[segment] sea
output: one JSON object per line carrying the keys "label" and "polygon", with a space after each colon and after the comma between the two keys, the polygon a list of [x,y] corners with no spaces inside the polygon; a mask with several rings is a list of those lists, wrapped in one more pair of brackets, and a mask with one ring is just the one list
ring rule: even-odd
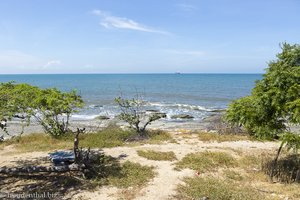
{"label": "sea", "polygon": [[251,90],[254,86],[256,81],[262,78],[262,74],[183,74],[176,73],[172,74],[50,74],[0,75],[0,82],[14,81],[17,83],[26,83],[44,88],[57,88],[63,91],[67,91],[76,90],[82,97],[86,105],[71,117],[75,120],[91,120],[98,116],[103,116],[114,117],[120,113],[120,110],[113,99],[120,96],[128,99],[137,98],[144,102],[145,110],[156,110],[167,114],[166,120],[173,120],[172,115],[183,114],[187,114],[193,116],[195,120],[201,120],[217,110],[226,109],[229,103],[236,99],[250,94]]}

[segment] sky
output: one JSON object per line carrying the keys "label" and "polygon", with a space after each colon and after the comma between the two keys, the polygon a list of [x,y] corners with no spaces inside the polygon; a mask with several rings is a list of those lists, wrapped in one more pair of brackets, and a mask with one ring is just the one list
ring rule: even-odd
{"label": "sky", "polygon": [[253,0],[249,1],[233,0],[70,0],[0,0],[0,74],[19,74],[64,73],[172,73],[176,72],[189,73],[263,73],[269,61],[274,60],[280,51],[280,43],[284,42],[293,43],[300,43],[300,0]]}

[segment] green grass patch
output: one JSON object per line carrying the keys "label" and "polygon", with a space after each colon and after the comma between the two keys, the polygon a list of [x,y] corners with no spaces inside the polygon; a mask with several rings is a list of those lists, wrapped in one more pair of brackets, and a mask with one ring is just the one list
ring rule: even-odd
{"label": "green grass patch", "polygon": [[196,177],[194,178],[184,178],[185,185],[180,185],[177,189],[178,194],[174,197],[177,199],[200,199],[204,197],[214,200],[246,200],[244,199],[251,200],[261,200],[268,199],[264,195],[260,193],[256,190],[248,186],[241,186],[234,183],[230,181],[224,180],[220,180],[216,178],[209,177],[207,178]]}
{"label": "green grass patch", "polygon": [[108,181],[109,185],[112,185],[121,188],[135,187],[139,187],[143,186],[147,183],[153,178],[155,177],[155,173],[153,169],[155,168],[147,166],[142,166],[141,164],[128,161],[126,161],[126,162],[122,164],[120,171],[117,172],[117,174],[112,174],[108,177]]}
{"label": "green grass patch", "polygon": [[235,141],[248,140],[252,140],[252,138],[246,135],[242,135],[226,134],[220,134],[216,133],[200,132],[202,133],[198,133],[199,140],[206,142],[220,142]]}
{"label": "green grass patch", "polygon": [[146,158],[150,160],[165,161],[172,161],[177,159],[175,153],[171,151],[169,152],[164,152],[148,150],[149,151],[138,150],[137,153],[140,156]]}
{"label": "green grass patch", "polygon": [[207,151],[203,152],[191,153],[187,155],[180,161],[176,163],[176,169],[190,168],[194,170],[200,171],[212,171],[218,169],[216,168],[228,167],[232,167],[236,165],[236,159],[229,154],[224,152],[216,152]]}

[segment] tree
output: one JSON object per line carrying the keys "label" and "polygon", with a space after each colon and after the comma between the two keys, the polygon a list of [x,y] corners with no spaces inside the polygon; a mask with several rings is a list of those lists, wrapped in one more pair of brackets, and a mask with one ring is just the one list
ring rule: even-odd
{"label": "tree", "polygon": [[75,91],[67,92],[62,92],[54,88],[48,89],[42,90],[40,94],[34,103],[38,112],[35,112],[33,116],[43,127],[46,133],[48,133],[54,136],[58,136],[69,131],[69,120],[72,113],[77,112],[77,109],[83,107],[83,101],[79,95],[77,95]]}
{"label": "tree", "polygon": [[8,134],[6,127],[6,122],[11,120],[15,118],[19,119],[22,125],[22,130],[20,134],[22,134],[26,125],[29,125],[32,115],[34,111],[34,105],[33,100],[37,98],[39,90],[37,87],[31,86],[27,84],[14,84],[14,82],[10,82],[6,83],[0,83],[0,118],[3,123],[3,130]]}
{"label": "tree", "polygon": [[45,132],[53,136],[58,136],[67,132],[68,130],[70,115],[83,106],[83,101],[79,95],[77,95],[75,91],[67,92],[62,92],[54,88],[50,89],[43,89],[27,84],[17,84],[13,82],[0,83],[0,118],[3,121],[11,120],[15,118],[19,118],[24,126],[29,125],[31,120],[34,119],[42,126]]}
{"label": "tree", "polygon": [[277,55],[277,59],[270,62],[265,74],[261,80],[256,82],[256,84],[250,96],[245,97],[234,101],[230,104],[225,116],[225,119],[233,125],[237,125],[245,127],[249,132],[258,138],[263,139],[269,139],[280,138],[282,142],[275,160],[276,162],[283,146],[285,145],[290,149],[296,150],[300,148],[300,135],[291,131],[290,126],[291,124],[300,125],[300,46],[297,44],[291,45],[284,42],[281,46],[282,52]]}
{"label": "tree", "polygon": [[162,113],[151,113],[147,114],[145,110],[143,110],[143,101],[142,101],[138,99],[125,99],[120,97],[116,97],[118,98],[115,98],[115,101],[119,106],[121,110],[121,114],[119,116],[120,119],[123,120],[128,123],[130,127],[137,131],[141,137],[145,134],[146,127],[152,123],[152,122],[165,117],[166,116]]}

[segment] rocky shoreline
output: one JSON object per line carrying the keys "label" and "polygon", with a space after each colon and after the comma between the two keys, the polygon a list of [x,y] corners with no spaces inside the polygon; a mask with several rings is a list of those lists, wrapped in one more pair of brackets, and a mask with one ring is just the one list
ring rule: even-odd
{"label": "rocky shoreline", "polygon": [[[213,124],[220,119],[221,112],[216,112],[202,120],[196,120],[191,116],[178,116],[173,118],[173,120],[160,119],[152,123],[147,127],[150,129],[159,129],[168,131],[191,130],[196,130],[209,131],[213,130],[214,125]],[[114,124],[121,127],[125,127],[128,125],[117,118],[109,118],[105,116],[99,116],[94,119],[90,120],[70,120],[70,127],[72,130],[76,130],[76,128],[85,128],[87,132],[95,132],[104,128],[110,125],[110,124]],[[11,121],[7,123],[7,129],[10,135],[12,136],[20,134],[22,130],[22,124],[18,121]],[[24,134],[39,133],[43,133],[43,128],[38,124],[34,122],[30,122],[32,123],[24,128]],[[4,138],[10,138],[0,129],[0,135],[4,134]]]}

